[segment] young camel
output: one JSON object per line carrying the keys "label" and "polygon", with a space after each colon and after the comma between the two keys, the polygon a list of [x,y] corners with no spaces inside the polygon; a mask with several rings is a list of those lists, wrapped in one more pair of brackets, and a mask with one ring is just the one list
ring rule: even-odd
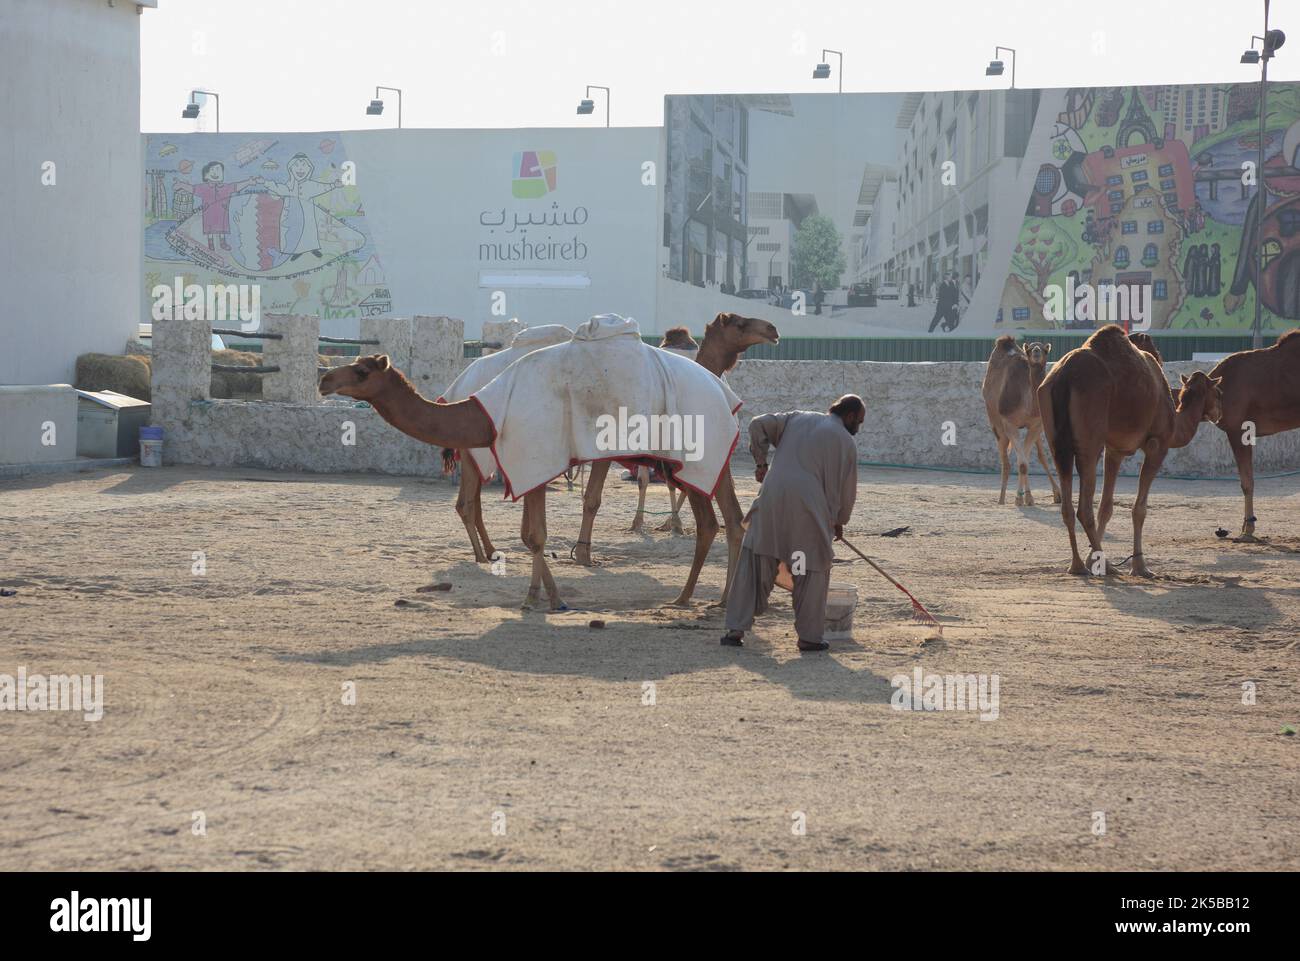
{"label": "young camel", "polygon": [[[1253,506],[1254,477],[1253,468],[1253,439],[1300,428],[1300,328],[1285,332],[1270,348],[1237,352],[1222,360],[1209,375],[1223,379],[1223,415],[1216,424],[1226,435],[1235,459],[1244,500],[1244,518],[1241,534],[1243,539],[1254,540],[1256,519]],[[1253,425],[1253,437],[1245,430],[1248,423]]]}
{"label": "young camel", "polygon": [[[779,334],[775,325],[760,319],[743,317],[732,313],[719,313],[707,327],[696,361],[719,378],[734,367],[745,350],[759,343],[779,343]],[[735,569],[743,536],[742,517],[729,466],[720,475],[714,495],[724,519],[728,549],[727,575],[719,605],[725,605],[731,577]],[[689,577],[674,605],[686,606],[691,598],[710,545],[718,530],[718,523],[709,499],[688,491],[686,495],[691,504],[696,524],[695,552]],[[594,519],[599,508],[609,461],[592,462],[585,495],[583,521],[575,552],[577,563],[592,567],[590,547]],[[661,467],[670,485],[674,486],[669,472]]]}
{"label": "young camel", "polygon": [[[401,372],[392,366],[387,355],[362,357],[351,365],[335,368],[324,375],[318,385],[321,395],[335,393],[367,402],[387,422],[407,435],[431,445],[462,450],[491,447],[497,437],[492,421],[476,399],[440,404],[424,398]],[[532,575],[528,592],[522,607],[527,610],[537,606],[540,590],[544,585],[552,612],[568,609],[560,598],[544,554],[546,539],[546,484],[524,495],[521,539],[532,556]],[[688,496],[697,524],[696,558],[706,552],[716,530],[716,521],[709,529],[712,513],[708,496],[690,490]]]}
{"label": "young camel", "polygon": [[[1136,347],[1117,325],[1108,325],[1095,332],[1082,346],[1067,353],[1047,376],[1037,392],[1044,430],[1053,452],[1062,491],[1061,516],[1068,532],[1072,554],[1070,574],[1086,574],[1090,571],[1078,553],[1071,485],[1076,463],[1080,488],[1077,514],[1094,553],[1102,559],[1106,574],[1119,573],[1102,552],[1102,537],[1112,513],[1115,483],[1123,459],[1140,449],[1145,453],[1133,509],[1133,575],[1152,577],[1143,557],[1142,534],[1150,487],[1169,449],[1188,445],[1203,420],[1215,422],[1222,416],[1220,384],[1202,372],[1183,377],[1176,408],[1157,357]],[[1102,500],[1098,516],[1093,513],[1097,461],[1105,453]]]}
{"label": "young camel", "polygon": [[[684,326],[670,328],[664,335],[659,347],[692,359],[697,358],[699,346]],[[644,508],[651,470],[648,466],[642,465],[637,470],[638,488],[638,504],[630,530],[636,532],[642,531],[644,526]],[[680,508],[685,501],[685,493],[673,490],[669,487],[670,517],[656,530],[663,531],[671,531],[677,534],[683,533],[679,515]]]}
{"label": "young camel", "polygon": [[[997,440],[1001,462],[1001,489],[998,504],[1004,504],[1010,468],[1008,447],[1015,445],[1018,467],[1017,506],[1033,506],[1034,502],[1028,477],[1028,452],[1034,448],[1052,486],[1054,503],[1061,503],[1061,494],[1043,451],[1042,424],[1038,407],[1037,391],[1045,376],[1050,344],[1028,343],[1016,348],[1014,336],[1004,335],[998,338],[988,361],[982,389],[989,424]],[[1021,428],[1025,431],[1023,443],[1020,438]]]}

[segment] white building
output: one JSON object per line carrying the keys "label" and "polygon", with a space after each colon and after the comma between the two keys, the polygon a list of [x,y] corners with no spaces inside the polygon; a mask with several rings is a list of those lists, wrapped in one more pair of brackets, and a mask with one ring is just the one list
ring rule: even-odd
{"label": "white building", "polygon": [[786,288],[793,285],[791,259],[795,234],[805,218],[818,212],[816,200],[812,194],[793,194],[777,192],[749,192],[748,197],[748,225],[750,239],[746,285],[750,287],[771,289],[779,283]]}
{"label": "white building", "polygon": [[138,322],[141,257],[140,8],[156,6],[156,0],[5,0],[0,6],[0,125],[3,147],[7,229],[0,231],[0,283],[6,294],[0,317],[0,384],[71,383],[76,355],[90,351],[121,353]]}
{"label": "white building", "polygon": [[[902,285],[914,283],[924,292],[953,270],[970,289],[977,284],[986,263],[990,210],[1024,216],[1016,182],[1033,127],[1039,90],[910,93],[903,96],[895,126],[906,131],[895,168],[894,190],[887,190],[889,180],[882,184],[868,222],[865,279]],[[895,191],[892,223],[877,221],[885,212],[884,196]]]}

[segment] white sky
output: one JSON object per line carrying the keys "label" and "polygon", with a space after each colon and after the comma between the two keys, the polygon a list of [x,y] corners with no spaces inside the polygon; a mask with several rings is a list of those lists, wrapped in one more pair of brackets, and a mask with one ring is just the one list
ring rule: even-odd
{"label": "white sky", "polygon": [[[596,92],[597,114],[578,118],[574,111],[587,82],[613,87],[612,121],[615,126],[662,125],[664,93],[755,92],[834,92],[836,82],[810,79],[823,44],[845,51],[845,91],[936,90],[1005,85],[1009,79],[983,76],[997,43],[1018,49],[1017,86],[1052,86],[1240,81],[1258,79],[1259,69],[1237,63],[1252,34],[1262,32],[1263,0],[872,0],[774,3],[763,0],[639,0],[505,2],[490,0],[454,3],[413,0],[161,0],[160,9],[143,11],[141,129],[151,132],[213,129],[211,117],[186,121],[179,114],[193,86],[221,93],[223,131],[344,130],[396,125],[396,96],[388,93],[382,118],[363,114],[377,83],[404,88],[404,127],[497,127],[603,125],[603,94]],[[1273,0],[1272,23],[1294,37],[1271,64],[1271,79],[1300,79],[1300,0]]]}

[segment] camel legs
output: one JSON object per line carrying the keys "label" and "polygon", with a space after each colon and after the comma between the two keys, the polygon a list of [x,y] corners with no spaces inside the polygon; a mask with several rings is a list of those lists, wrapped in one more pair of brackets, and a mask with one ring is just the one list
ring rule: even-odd
{"label": "camel legs", "polygon": [[642,465],[637,468],[638,491],[638,504],[630,530],[634,532],[639,532],[643,530],[644,522],[644,511],[650,471],[647,466]]}
{"label": "camel legs", "polygon": [[687,496],[693,512],[696,526],[696,541],[691,570],[686,583],[678,597],[673,603],[676,606],[686,606],[691,598],[699,575],[718,527],[709,498],[694,491],[688,491]]}
{"label": "camel legs", "polygon": [[583,516],[578,543],[575,547],[575,559],[578,564],[589,567],[594,566],[591,556],[591,541],[595,517],[600,507],[603,489],[610,465],[608,460],[591,461],[585,492],[583,498]]}
{"label": "camel legs", "polygon": [[670,488],[669,491],[671,516],[656,529],[661,532],[670,531],[675,534],[684,534],[680,518],[680,510],[686,499],[685,491],[677,491]]}
{"label": "camel legs", "polygon": [[534,609],[539,599],[540,586],[545,586],[551,610],[558,611],[568,609],[559,598],[558,590],[545,558],[544,551],[547,535],[545,505],[545,486],[525,495],[521,532],[521,540],[532,555],[532,571],[529,589],[522,607],[526,610]]}
{"label": "camel legs", "polygon": [[1145,455],[1139,478],[1138,493],[1132,511],[1134,538],[1131,572],[1135,575],[1150,578],[1154,575],[1146,566],[1142,550],[1142,533],[1147,510],[1147,501],[1150,487],[1166,456],[1168,449],[1168,443],[1153,439],[1144,447]]}
{"label": "camel legs", "polygon": [[481,509],[481,482],[477,469],[469,461],[469,451],[461,451],[462,465],[455,508],[465,527],[475,554],[475,561],[480,564],[489,561],[493,549],[483,524]]}
{"label": "camel legs", "polygon": [[[1043,440],[1043,428],[1040,422],[1035,432],[1034,445],[1036,449],[1038,459],[1049,479],[1053,492],[1053,502],[1059,504],[1062,500],[1061,490],[1045,455]],[[1027,437],[1026,442],[1026,449],[1030,446]]]}
{"label": "camel legs", "polygon": [[1237,467],[1241,489],[1244,496],[1244,511],[1241,537],[1248,539],[1254,539],[1256,519],[1254,515],[1253,502],[1254,479],[1253,474],[1253,446],[1242,443],[1240,427],[1226,431]]}
{"label": "camel legs", "polygon": [[1030,447],[1028,432],[1022,440],[1019,435],[1019,429],[1013,434],[1017,461],[1017,485],[1016,506],[1033,506],[1034,504],[1029,482],[1028,465],[1028,454]]}
{"label": "camel legs", "polygon": [[1008,452],[1010,438],[999,432],[995,432],[1001,461],[1001,487],[998,505],[1004,505],[1007,485],[1010,472],[1010,462]]}
{"label": "camel legs", "polygon": [[1113,497],[1118,473],[1125,455],[1108,447],[1104,455],[1104,468],[1102,497],[1098,520],[1098,540],[1103,541],[1105,530],[1113,514]]}
{"label": "camel legs", "polygon": [[724,522],[728,549],[728,561],[726,579],[718,606],[725,607],[728,599],[730,584],[735,572],[745,531],[740,507],[735,491],[729,463],[720,476],[715,495]]}
{"label": "camel legs", "polygon": [[1077,460],[1080,490],[1077,517],[1088,539],[1091,549],[1088,561],[1093,562],[1095,554],[1104,554],[1101,544],[1096,516],[1094,510],[1094,501],[1096,482],[1097,463],[1101,456],[1101,450],[1078,451]]}

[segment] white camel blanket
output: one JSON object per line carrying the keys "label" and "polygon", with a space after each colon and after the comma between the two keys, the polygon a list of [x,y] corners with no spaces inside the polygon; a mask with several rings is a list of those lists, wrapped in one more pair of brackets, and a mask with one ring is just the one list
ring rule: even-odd
{"label": "white camel blanket", "polygon": [[507,495],[516,500],[560,475],[572,464],[603,459],[626,460],[645,456],[674,463],[680,483],[711,496],[740,434],[735,414],[742,402],[720,379],[693,361],[642,343],[636,321],[605,313],[597,315],[578,328],[570,341],[538,350],[519,359],[473,395],[491,419],[497,434],[491,450],[505,481]]}
{"label": "white camel blanket", "polygon": [[[574,333],[567,326],[552,324],[526,328],[519,331],[506,349],[477,358],[461,372],[436,401],[449,403],[464,400],[487,384],[518,359],[536,350],[570,340]],[[471,457],[485,483],[496,471],[496,464],[490,448],[470,450]],[[462,464],[462,470],[468,466]]]}

